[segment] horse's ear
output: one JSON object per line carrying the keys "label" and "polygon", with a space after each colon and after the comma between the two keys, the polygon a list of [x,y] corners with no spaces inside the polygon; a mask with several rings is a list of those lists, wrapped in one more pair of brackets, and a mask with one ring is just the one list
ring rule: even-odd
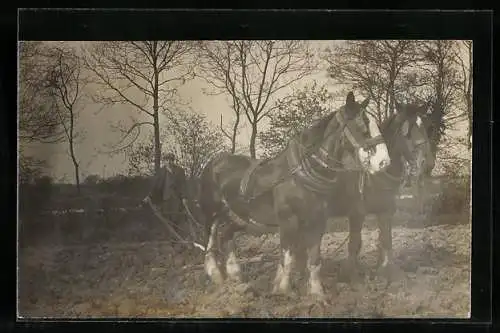
{"label": "horse's ear", "polygon": [[346,105],[348,105],[349,106],[354,104],[355,103],[355,99],[354,95],[352,91],[350,91],[347,95],[346,101]]}
{"label": "horse's ear", "polygon": [[363,108],[366,108],[368,105],[370,101],[370,97],[367,97],[361,104],[360,106]]}

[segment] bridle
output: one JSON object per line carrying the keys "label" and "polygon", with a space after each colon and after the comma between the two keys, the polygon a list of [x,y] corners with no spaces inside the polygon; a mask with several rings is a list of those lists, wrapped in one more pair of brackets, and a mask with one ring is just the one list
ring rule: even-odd
{"label": "bridle", "polygon": [[[290,149],[295,145],[300,146],[301,152],[294,158],[293,154],[287,154],[289,166],[292,168],[291,174],[294,175],[299,182],[310,190],[317,192],[329,192],[338,179],[336,173],[345,172],[360,172],[360,191],[361,191],[368,172],[360,160],[358,154],[352,153],[349,155],[354,155],[354,166],[346,166],[345,163],[337,158],[337,153],[340,148],[339,142],[343,134],[349,143],[355,151],[361,148],[368,152],[368,159],[372,158],[371,154],[375,153],[374,147],[379,144],[384,142],[382,135],[367,138],[359,131],[360,121],[365,115],[362,110],[355,118],[347,119],[344,114],[345,110],[344,108],[336,112],[334,115],[336,123],[331,118],[324,132],[322,143],[318,148],[316,144],[311,144],[307,146],[296,140],[291,142]],[[322,176],[320,171],[316,170],[319,166],[326,171],[335,173],[334,178]],[[311,163],[312,161],[316,162],[316,169]],[[362,124],[367,127],[366,123]],[[369,127],[365,130],[369,131]]]}
{"label": "bridle", "polygon": [[[405,165],[407,163],[410,169],[410,174],[413,174],[414,168],[418,168],[417,154],[421,153],[429,142],[428,137],[424,126],[416,124],[416,118],[418,115],[413,116],[406,113],[399,113],[393,118],[388,120],[387,124],[385,124],[386,128],[392,127],[396,128],[392,132],[387,144],[393,147],[397,147],[400,136],[404,138],[402,144],[406,152],[399,152],[404,157],[403,170],[407,168]],[[424,131],[424,134],[420,134],[420,138],[416,139],[414,138],[415,130],[420,131]],[[404,122],[407,122],[408,129],[406,129],[407,133],[403,133]],[[392,176],[386,173],[391,178],[396,178],[393,180],[401,180],[401,176],[399,177]],[[418,129],[414,129],[416,125]],[[402,147],[398,148],[402,150]]]}
{"label": "bridle", "polygon": [[313,152],[308,155],[306,147],[304,154],[306,159],[309,156],[322,166],[333,171],[365,171],[357,154],[353,154],[357,165],[354,167],[347,167],[343,166],[339,167],[333,167],[332,165],[343,164],[337,158],[331,156],[332,151],[331,146],[337,147],[333,151],[336,152],[339,148],[338,143],[343,133],[355,151],[362,149],[368,152],[368,158],[371,158],[371,154],[373,154],[373,147],[384,142],[383,136],[380,134],[374,137],[370,137],[366,138],[358,129],[360,121],[365,115],[362,110],[361,112],[353,118],[347,120],[343,112],[346,109],[341,109],[334,114],[339,127],[338,129],[330,129],[329,131],[330,123],[325,132],[323,143],[318,149],[318,153]]}

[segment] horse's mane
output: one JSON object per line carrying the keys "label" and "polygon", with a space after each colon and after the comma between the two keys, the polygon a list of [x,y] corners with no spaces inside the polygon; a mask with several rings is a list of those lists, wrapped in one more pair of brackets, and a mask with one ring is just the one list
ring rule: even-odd
{"label": "horse's mane", "polygon": [[306,145],[311,144],[318,141],[318,134],[323,135],[325,131],[331,120],[337,112],[340,112],[340,110],[337,110],[330,113],[315,120],[311,125],[307,127],[296,135],[296,139],[298,139],[301,143]]}
{"label": "horse's mane", "polygon": [[394,123],[394,121],[396,118],[398,114],[396,113],[394,113],[384,120],[380,126],[380,130],[382,135],[387,134],[387,133],[391,128],[391,127]]}

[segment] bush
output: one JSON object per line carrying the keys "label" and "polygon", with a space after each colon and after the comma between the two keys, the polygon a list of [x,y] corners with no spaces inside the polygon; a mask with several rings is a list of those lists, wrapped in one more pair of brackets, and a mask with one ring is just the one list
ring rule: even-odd
{"label": "bush", "polygon": [[448,177],[442,180],[442,190],[440,194],[436,199],[434,207],[434,213],[440,214],[468,212],[470,208],[471,189],[470,188],[470,177],[464,176],[458,177]]}
{"label": "bush", "polygon": [[22,217],[37,215],[41,211],[47,206],[53,197],[54,193],[54,188],[53,179],[49,176],[43,176],[35,178],[33,183],[25,183],[19,184],[19,212]]}
{"label": "bush", "polygon": [[128,197],[136,197],[138,198],[145,195],[149,189],[151,185],[151,181],[150,177],[142,176],[130,176],[118,175],[116,176],[102,180],[97,185],[98,191],[102,193],[116,193],[121,196]]}

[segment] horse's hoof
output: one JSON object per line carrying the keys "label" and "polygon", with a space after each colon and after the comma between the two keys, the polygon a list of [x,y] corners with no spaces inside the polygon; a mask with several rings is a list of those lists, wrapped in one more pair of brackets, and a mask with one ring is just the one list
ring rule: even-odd
{"label": "horse's hoof", "polygon": [[291,290],[285,290],[275,287],[274,286],[271,292],[271,295],[280,296],[285,296],[290,294],[291,292]]}

